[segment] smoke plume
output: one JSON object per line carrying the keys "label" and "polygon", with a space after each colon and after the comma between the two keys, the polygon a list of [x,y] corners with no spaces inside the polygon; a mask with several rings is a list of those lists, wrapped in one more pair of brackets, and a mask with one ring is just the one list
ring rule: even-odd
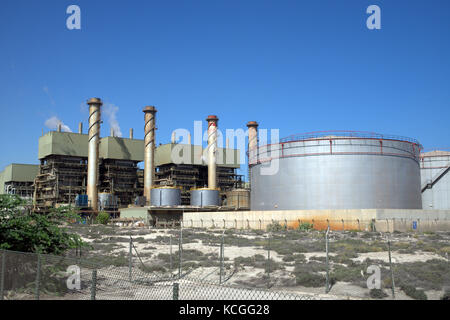
{"label": "smoke plume", "polygon": [[105,116],[110,126],[113,130],[114,132],[114,136],[118,137],[122,137],[122,134],[119,123],[116,117],[116,113],[119,111],[119,107],[112,104],[106,104],[103,108],[102,112],[102,116]]}
{"label": "smoke plume", "polygon": [[59,124],[61,124],[61,130],[64,132],[71,132],[73,131],[58,118],[55,116],[53,116],[45,121],[45,126],[50,129],[53,130],[57,130]]}

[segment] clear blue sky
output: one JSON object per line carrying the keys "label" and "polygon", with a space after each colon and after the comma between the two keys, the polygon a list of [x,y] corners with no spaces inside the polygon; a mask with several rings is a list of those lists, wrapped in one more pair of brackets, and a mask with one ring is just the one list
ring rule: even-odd
{"label": "clear blue sky", "polygon": [[[136,138],[143,138],[143,106],[154,105],[158,108],[157,143],[168,143],[172,129],[181,128],[192,130],[194,120],[204,120],[208,114],[218,114],[220,128],[245,128],[246,121],[257,120],[262,128],[279,128],[281,137],[296,133],[323,130],[360,130],[408,136],[418,139],[426,149],[450,149],[450,0],[405,0],[387,1],[343,0],[317,1],[214,0],[158,1],[42,0],[38,1],[2,0],[0,6],[0,95],[2,150],[0,154],[0,169],[11,163],[37,163],[38,138],[46,120],[55,115],[76,132],[80,120],[87,129],[87,111],[82,106],[89,97],[98,97],[119,108],[116,115],[123,133],[127,137],[130,126],[134,128]],[[81,30],[67,30],[66,25],[66,9],[71,3],[81,7]],[[382,30],[366,29],[366,8],[372,4],[380,5]],[[110,134],[106,123],[102,129],[102,136]]]}

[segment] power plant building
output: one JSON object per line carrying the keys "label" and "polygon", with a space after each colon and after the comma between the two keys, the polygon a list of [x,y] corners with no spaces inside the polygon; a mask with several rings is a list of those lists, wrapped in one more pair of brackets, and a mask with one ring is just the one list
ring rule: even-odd
{"label": "power plant building", "polygon": [[32,198],[34,191],[34,182],[35,178],[38,173],[39,169],[39,165],[23,164],[17,164],[13,163],[5,167],[5,168],[0,174],[0,194],[15,194],[24,198]]}

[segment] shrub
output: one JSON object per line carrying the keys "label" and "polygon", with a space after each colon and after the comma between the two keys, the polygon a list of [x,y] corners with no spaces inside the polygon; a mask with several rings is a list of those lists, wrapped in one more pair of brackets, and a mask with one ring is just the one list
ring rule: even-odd
{"label": "shrub", "polygon": [[305,223],[301,223],[298,227],[298,230],[301,231],[308,231],[312,229],[313,229],[313,224],[306,222]]}
{"label": "shrub", "polygon": [[285,226],[283,226],[277,222],[275,222],[268,225],[267,224],[266,230],[269,232],[277,232],[281,231],[286,230]]}
{"label": "shrub", "polygon": [[318,287],[325,286],[326,280],[324,276],[316,274],[310,272],[306,272],[304,273],[300,273],[296,274],[296,284],[299,285],[307,287]]}
{"label": "shrub", "polygon": [[402,285],[401,288],[404,293],[414,299],[419,300],[427,300],[427,297],[424,291],[422,290],[418,290],[414,287],[410,285]]}
{"label": "shrub", "polygon": [[369,293],[370,297],[376,299],[382,299],[389,296],[381,289],[371,289]]}
{"label": "shrub", "polygon": [[441,298],[441,300],[450,300],[450,290],[448,289],[447,289]]}
{"label": "shrub", "polygon": [[68,233],[66,229],[61,226],[68,218],[76,215],[74,211],[66,207],[54,210],[51,215],[44,215],[33,212],[30,207],[19,197],[15,195],[0,195],[0,249],[28,252],[37,252],[44,253],[61,254],[72,248],[87,246],[87,243],[83,242],[79,235]]}
{"label": "shrub", "polygon": [[105,225],[109,223],[110,217],[109,213],[102,211],[97,215],[96,219],[96,223],[98,224],[102,224]]}

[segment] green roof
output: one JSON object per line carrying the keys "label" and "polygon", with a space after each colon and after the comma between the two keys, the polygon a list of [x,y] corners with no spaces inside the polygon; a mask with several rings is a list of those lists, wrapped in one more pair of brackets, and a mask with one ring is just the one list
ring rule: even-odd
{"label": "green roof", "polygon": [[[207,165],[206,158],[202,153],[206,152],[206,148],[202,148],[202,146],[185,144],[165,144],[157,147],[155,153],[155,166],[174,163],[181,163],[199,165]],[[238,149],[232,149],[218,148],[218,152],[216,158],[218,166],[224,167],[239,168],[240,166],[240,153]]]}
{"label": "green roof", "polygon": [[[88,135],[86,134],[51,131],[39,138],[39,145],[38,158],[43,159],[51,155],[71,156],[88,158]],[[100,158],[106,159],[129,160],[139,162],[144,161],[144,140],[113,137],[108,136],[100,139],[99,152]],[[183,144],[165,144],[157,147],[155,153],[155,165],[158,166],[165,164],[176,163],[177,159],[172,159],[172,154],[175,157],[180,156],[180,158],[190,150],[192,156],[184,163],[189,164],[207,165],[202,154],[205,150],[202,146]],[[232,149],[218,148],[217,161],[217,166],[239,168],[240,153],[238,149]]]}
{"label": "green roof", "polygon": [[[38,158],[42,159],[51,155],[71,156],[87,158],[88,156],[88,135],[75,133],[51,131],[39,138],[39,145]],[[140,162],[144,160],[144,140],[113,137],[105,137],[100,139],[99,152],[99,157],[106,159],[129,160]]]}
{"label": "green roof", "polygon": [[5,168],[0,174],[0,194],[4,194],[4,187],[5,183],[12,182],[33,182],[39,170],[39,165],[23,164],[17,164],[13,163],[5,167]]}

